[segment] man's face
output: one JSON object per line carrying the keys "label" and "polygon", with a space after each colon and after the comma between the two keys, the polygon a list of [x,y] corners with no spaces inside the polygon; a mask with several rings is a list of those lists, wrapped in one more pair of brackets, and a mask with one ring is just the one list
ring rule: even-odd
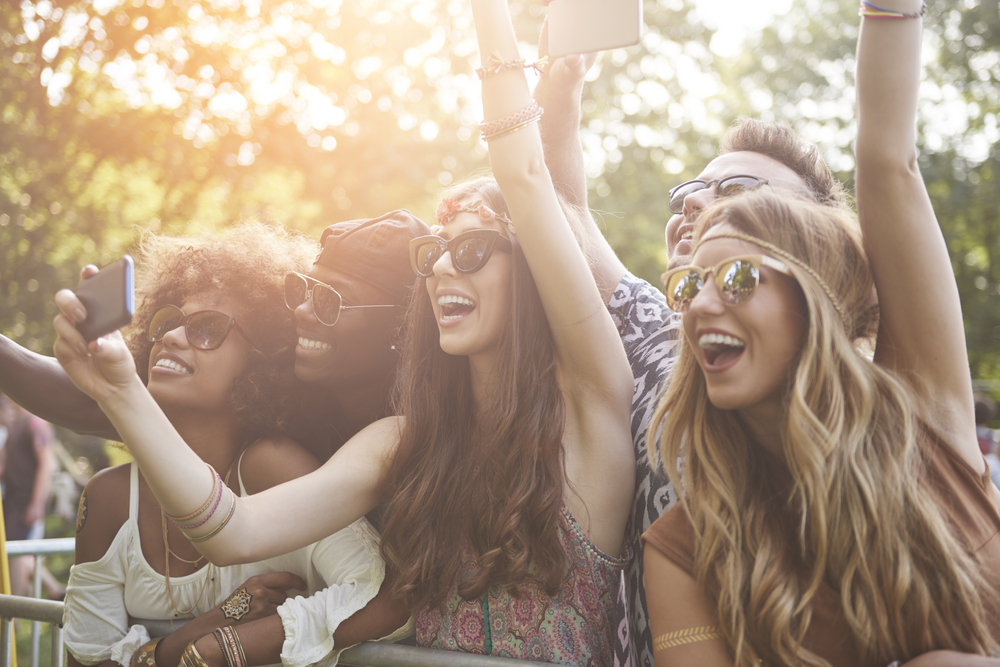
{"label": "man's face", "polygon": [[[809,196],[809,191],[803,179],[793,170],[777,160],[756,152],[735,152],[722,155],[713,160],[698,176],[699,180],[710,181],[738,175],[749,175],[766,179],[776,192],[787,192]],[[693,240],[692,235],[699,213],[716,199],[716,186],[713,185],[686,196],[682,213],[672,215],[666,226],[665,235],[669,268],[690,264]]]}

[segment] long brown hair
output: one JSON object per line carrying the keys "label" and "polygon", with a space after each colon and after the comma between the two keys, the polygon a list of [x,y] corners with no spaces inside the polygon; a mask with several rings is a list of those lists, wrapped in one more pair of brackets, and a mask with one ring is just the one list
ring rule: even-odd
{"label": "long brown hair", "polygon": [[802,647],[816,593],[824,581],[839,592],[845,617],[864,663],[906,660],[933,649],[949,648],[971,653],[992,653],[996,648],[985,623],[984,599],[988,595],[975,561],[952,532],[934,502],[919,483],[924,465],[908,383],[860,355],[854,344],[870,335],[877,318],[871,299],[873,284],[855,215],[845,210],[762,191],[720,201],[702,214],[695,235],[700,239],[710,227],[724,223],[784,250],[822,278],[843,309],[843,318],[815,278],[795,262],[788,263],[804,294],[808,329],[797,361],[790,370],[787,415],[782,426],[783,459],[790,481],[781,484],[763,450],[751,440],[737,412],[718,409],[708,400],[704,376],[685,339],[671,383],[652,420],[650,432],[659,432],[659,462],[681,462],[665,466],[695,530],[695,576],[717,607],[719,623],[734,652],[736,665],[769,664],[829,665],[825,660]]}
{"label": "long brown hair", "polygon": [[[440,349],[438,329],[422,279],[414,290],[404,325],[401,387],[397,397],[397,413],[406,416],[400,442],[382,483],[390,497],[381,548],[383,557],[399,570],[393,591],[415,608],[440,605],[459,577],[461,544],[466,541],[478,556],[478,569],[472,577],[458,583],[458,592],[468,600],[480,596],[493,583],[512,590],[532,572],[550,594],[555,594],[564,572],[565,558],[556,537],[564,489],[564,455],[562,441],[565,418],[564,400],[557,382],[554,345],[538,292],[515,238],[512,278],[513,310],[499,339],[499,359],[486,404],[474,408],[468,358],[448,355]],[[450,189],[444,195],[457,200],[475,194],[496,212],[510,214],[495,180],[481,177]]]}

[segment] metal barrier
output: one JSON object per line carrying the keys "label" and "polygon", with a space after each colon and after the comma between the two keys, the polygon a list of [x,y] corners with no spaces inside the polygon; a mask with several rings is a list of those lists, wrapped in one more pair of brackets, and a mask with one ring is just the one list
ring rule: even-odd
{"label": "metal barrier", "polygon": [[[32,598],[21,598],[30,600],[41,598],[42,580],[42,557],[49,555],[73,555],[75,548],[75,538],[56,538],[52,539],[26,540],[5,542],[8,558],[32,555],[37,559],[33,577]],[[31,656],[30,667],[39,667],[38,657],[40,642],[40,621],[29,616],[22,617],[32,621]],[[62,666],[62,635],[59,631],[59,665]],[[5,660],[4,667],[9,664],[9,650],[1,655],[8,656]],[[53,656],[55,656],[55,644],[53,644]],[[13,645],[13,637],[11,633],[11,645]],[[0,651],[5,650],[0,646]],[[54,631],[53,642],[55,637]]]}
{"label": "metal barrier", "polygon": [[[343,651],[339,660],[341,664],[359,667],[540,667],[543,663],[432,649],[427,649],[374,642],[366,642]],[[12,642],[12,618],[23,618],[52,624],[53,667],[63,667],[62,630],[63,603],[8,595],[0,595],[0,655],[4,656],[2,667],[9,667],[9,659]]]}

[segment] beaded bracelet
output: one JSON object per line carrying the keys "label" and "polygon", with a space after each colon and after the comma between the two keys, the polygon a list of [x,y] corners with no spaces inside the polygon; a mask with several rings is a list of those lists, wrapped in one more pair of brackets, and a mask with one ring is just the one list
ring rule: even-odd
{"label": "beaded bracelet", "polygon": [[514,132],[541,118],[543,110],[533,99],[526,107],[518,111],[493,121],[480,123],[480,128],[483,140],[489,141]]}
{"label": "beaded bracelet", "polygon": [[885,9],[865,0],[861,0],[858,15],[867,18],[909,18],[914,19],[923,17],[926,11],[927,6],[923,2],[919,12],[909,13]]}
{"label": "beaded bracelet", "polygon": [[167,515],[171,521],[180,526],[182,522],[190,521],[195,519],[207,510],[216,496],[216,492],[223,484],[221,477],[210,464],[206,464],[213,474],[213,487],[204,505],[196,511],[184,516],[179,516]]}
{"label": "beaded bracelet", "polygon": [[512,61],[505,61],[498,51],[494,51],[486,60],[483,67],[478,68],[475,70],[481,81],[489,77],[500,73],[504,71],[526,68],[530,68],[543,75],[548,65],[548,56],[545,56],[533,63],[528,63],[523,59],[519,59]]}
{"label": "beaded bracelet", "polygon": [[248,665],[242,645],[236,630],[231,626],[224,626],[222,629],[228,640],[230,648],[234,653],[238,662],[238,667],[248,667]]}

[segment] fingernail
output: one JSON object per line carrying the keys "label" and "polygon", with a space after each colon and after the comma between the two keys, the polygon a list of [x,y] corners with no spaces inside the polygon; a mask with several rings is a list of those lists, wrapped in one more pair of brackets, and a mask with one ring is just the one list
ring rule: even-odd
{"label": "fingernail", "polygon": [[75,315],[80,322],[84,321],[86,318],[86,316],[83,310],[79,308],[78,307],[75,311]]}

